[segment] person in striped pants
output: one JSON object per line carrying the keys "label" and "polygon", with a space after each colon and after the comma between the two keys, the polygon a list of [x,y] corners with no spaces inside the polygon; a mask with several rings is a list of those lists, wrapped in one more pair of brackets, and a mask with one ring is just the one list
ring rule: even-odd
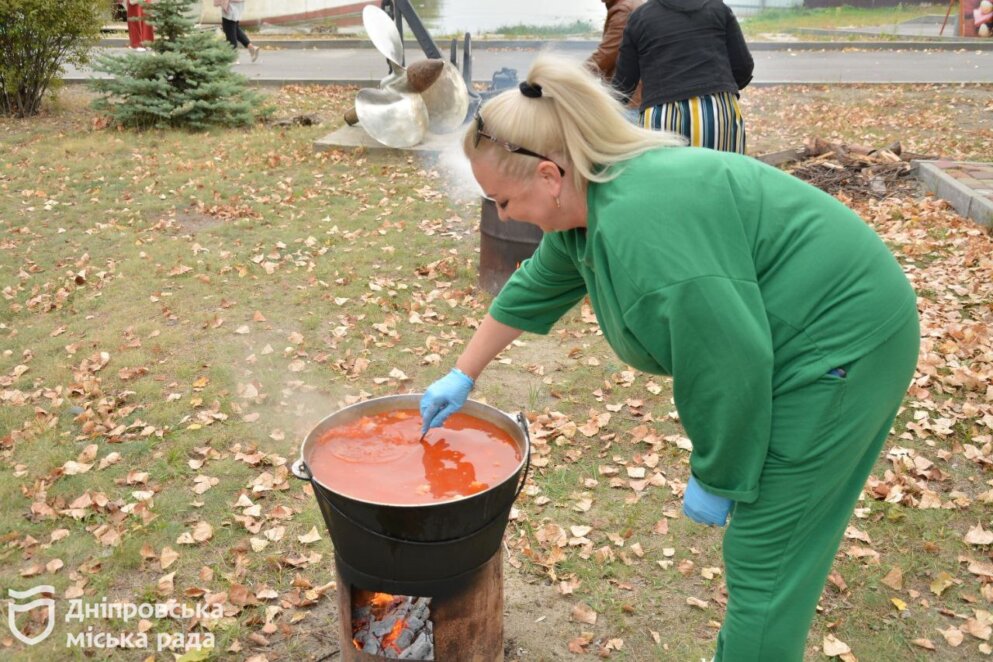
{"label": "person in striped pants", "polygon": [[631,14],[623,36],[612,84],[627,99],[642,82],[641,125],[649,129],[669,131],[684,135],[689,145],[741,153],[746,151],[745,125],[738,101],[741,90],[751,81],[754,63],[734,13],[722,0],[650,0]]}

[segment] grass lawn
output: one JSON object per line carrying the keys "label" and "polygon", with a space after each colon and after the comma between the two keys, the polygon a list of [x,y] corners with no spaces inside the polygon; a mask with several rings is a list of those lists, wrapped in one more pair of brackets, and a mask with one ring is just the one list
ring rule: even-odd
{"label": "grass lawn", "polygon": [[[739,21],[747,39],[754,40],[764,40],[770,35],[795,32],[801,29],[830,29],[875,26],[895,26],[906,21],[925,16],[943,16],[948,8],[947,4],[933,4],[923,3],[886,7],[864,8],[845,6],[825,8],[800,8],[766,9],[754,14],[739,16]],[[602,26],[583,21],[554,25],[510,24],[493,30],[494,34],[511,37],[551,38],[585,36],[591,38],[599,38]],[[859,35],[851,35],[851,39],[866,39],[867,37]],[[956,5],[952,10],[955,16],[958,10]]]}
{"label": "grass lawn", "polygon": [[[877,26],[894,26],[913,19],[925,16],[944,16],[948,8],[947,4],[923,4],[903,4],[891,7],[862,8],[849,6],[818,8],[806,8],[766,9],[754,15],[740,18],[741,26],[747,38],[760,40],[770,34],[795,32],[800,29],[830,29]],[[946,29],[946,34],[951,34],[951,22],[957,14],[957,4],[952,9],[952,16]]]}
{"label": "grass lawn", "polygon": [[[477,284],[479,206],[450,161],[358,151],[313,152],[312,142],[337,126],[354,88],[292,87],[270,93],[279,117],[318,113],[323,126],[258,127],[245,131],[135,133],[108,128],[87,106],[87,93],[71,87],[37,119],[0,121],[0,464],[0,594],[48,583],[55,588],[57,619],[53,636],[27,647],[0,626],[0,657],[13,660],[168,659],[211,637],[213,650],[187,650],[184,659],[331,660],[338,649],[332,549],[313,495],[287,471],[305,434],[326,414],[361,398],[421,390],[448,369],[490,303]],[[556,660],[601,656],[630,661],[709,659],[725,602],[719,532],[695,526],[679,513],[689,459],[666,379],[632,371],[606,347],[588,307],[575,310],[547,337],[524,336],[485,373],[473,395],[507,411],[527,411],[534,441],[533,471],[506,536],[506,659]],[[993,260],[991,236],[930,197],[852,203],[889,244],[918,288],[924,334],[919,372],[839,553],[808,642],[808,660],[849,649],[845,660],[956,660],[989,657],[993,617],[993,435]],[[742,95],[752,154],[797,147],[809,136],[881,146],[900,140],[905,151],[987,161],[992,153],[988,87],[855,87],[750,88]],[[210,612],[198,620],[159,617],[64,619],[72,599],[96,606],[104,601],[136,604],[175,601]],[[148,649],[65,646],[88,634],[147,635]],[[45,627],[41,609],[18,620],[20,630],[37,633]]]}

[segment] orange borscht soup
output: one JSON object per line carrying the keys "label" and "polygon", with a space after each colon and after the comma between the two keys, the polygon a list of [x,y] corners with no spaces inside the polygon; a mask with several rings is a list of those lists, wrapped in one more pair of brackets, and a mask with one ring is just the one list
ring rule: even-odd
{"label": "orange borscht soup", "polygon": [[501,483],[515,472],[521,460],[521,451],[510,435],[495,425],[467,414],[455,413],[448,418],[443,427],[429,430],[424,440],[420,442],[422,420],[418,411],[413,409],[402,409],[359,418],[350,423],[327,430],[316,441],[307,462],[313,477],[333,492],[361,501],[397,505],[418,505],[451,500],[481,492]]}

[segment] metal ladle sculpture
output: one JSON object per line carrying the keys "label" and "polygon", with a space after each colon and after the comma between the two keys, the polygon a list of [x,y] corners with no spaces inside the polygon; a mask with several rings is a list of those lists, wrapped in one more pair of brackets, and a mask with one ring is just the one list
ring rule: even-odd
{"label": "metal ladle sculpture", "polygon": [[435,133],[449,133],[460,127],[466,119],[469,103],[468,90],[457,68],[451,62],[441,59],[429,59],[417,62],[405,68],[403,64],[403,42],[395,24],[388,14],[378,7],[367,5],[363,10],[363,23],[366,31],[377,50],[389,61],[390,73],[380,81],[380,88],[364,88],[356,94],[354,113],[346,113],[346,121],[353,125],[355,120],[377,141],[389,147],[398,148],[412,147],[423,140],[428,131]]}

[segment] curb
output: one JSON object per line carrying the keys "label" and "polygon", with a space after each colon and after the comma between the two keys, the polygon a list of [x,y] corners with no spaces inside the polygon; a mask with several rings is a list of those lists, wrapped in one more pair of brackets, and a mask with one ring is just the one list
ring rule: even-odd
{"label": "curb", "polygon": [[927,189],[938,197],[947,201],[961,216],[966,217],[987,228],[993,229],[993,202],[946,173],[942,168],[952,166],[967,166],[968,163],[961,162],[916,160],[912,162],[915,176]]}
{"label": "curb", "polygon": [[795,50],[868,50],[891,51],[914,50],[955,50],[988,51],[993,50],[993,40],[985,39],[966,40],[962,39],[944,40],[938,41],[854,41],[806,42],[752,42],[748,44],[750,51]]}
{"label": "curb", "polygon": [[[985,39],[944,39],[940,41],[802,41],[794,42],[760,41],[747,42],[751,51],[789,51],[810,50],[814,51],[865,50],[895,51],[906,50],[959,50],[986,51],[993,50],[993,40]],[[508,49],[539,50],[553,43],[558,50],[595,50],[600,42],[592,40],[472,40],[473,50],[504,50]],[[290,50],[299,49],[331,50],[342,49],[375,49],[368,39],[300,39],[296,40],[276,39],[267,39],[263,36],[255,35],[252,41],[269,47]],[[124,38],[102,38],[97,46],[107,48],[127,48],[128,40]],[[438,48],[445,54],[449,49],[449,41],[437,41]],[[416,40],[408,39],[404,43],[412,48],[418,48]],[[460,39],[457,49],[461,52],[462,43]]]}

